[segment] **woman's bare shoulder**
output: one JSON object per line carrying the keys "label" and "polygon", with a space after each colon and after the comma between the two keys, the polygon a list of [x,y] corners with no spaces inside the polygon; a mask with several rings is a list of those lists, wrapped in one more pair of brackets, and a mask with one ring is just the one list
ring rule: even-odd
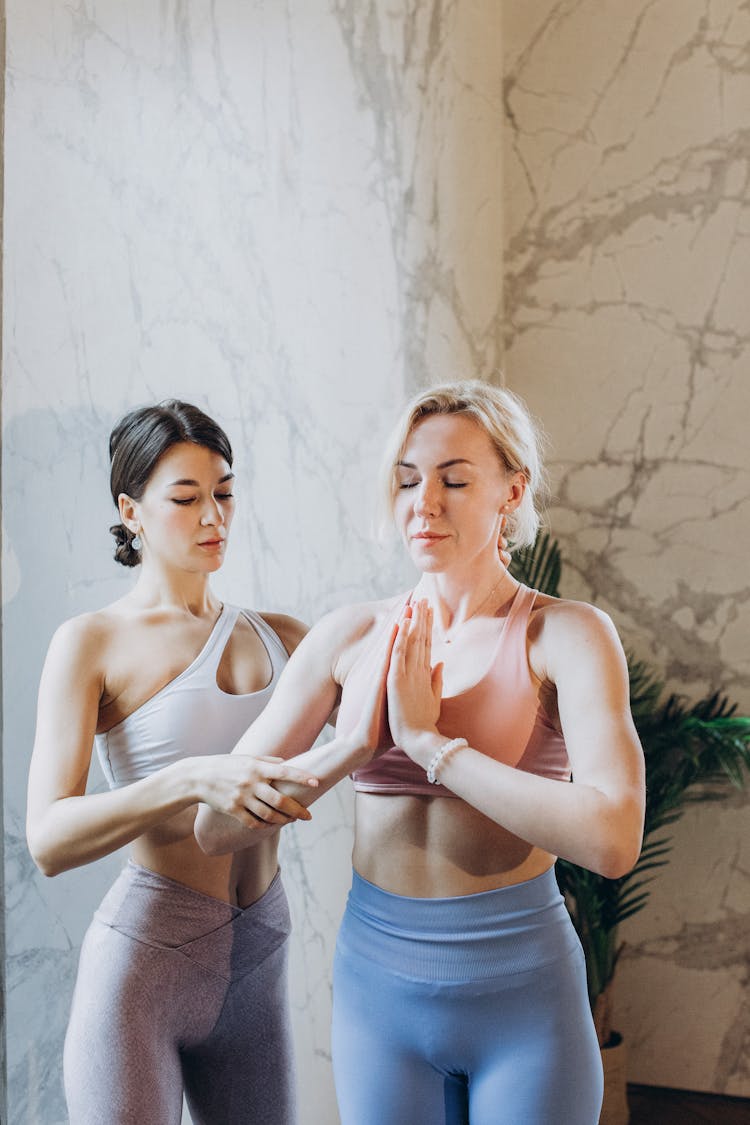
{"label": "woman's bare shoulder", "polygon": [[591,629],[612,628],[612,621],[608,614],[598,607],[584,601],[555,597],[542,593],[537,593],[531,615],[531,624],[535,624],[537,629],[545,628],[564,629]]}
{"label": "woman's bare shoulder", "polygon": [[76,648],[89,645],[99,645],[111,638],[127,618],[127,612],[119,601],[96,610],[87,611],[67,619],[57,626],[53,634],[52,643],[74,645]]}
{"label": "woman's bare shoulder", "polygon": [[611,617],[598,607],[586,602],[538,594],[528,626],[529,655],[532,666],[541,679],[554,678],[553,669],[559,669],[572,660],[578,662],[586,651],[603,659],[615,658],[620,661],[622,655],[622,645]]}
{"label": "woman's bare shoulder", "polygon": [[337,640],[333,653],[334,658],[331,665],[334,679],[340,684],[344,683],[351,669],[362,653],[372,644],[376,644],[379,637],[385,634],[388,623],[396,621],[400,610],[407,600],[406,593],[392,597],[353,604],[334,611],[331,627],[335,632]]}
{"label": "woman's bare shoulder", "polygon": [[407,595],[403,594],[388,598],[351,603],[331,610],[318,620],[306,636],[303,647],[312,648],[325,651],[334,661],[356,649],[369,637],[375,635],[391,616],[395,617],[399,607],[405,603]]}
{"label": "woman's bare shoulder", "polygon": [[55,628],[49,644],[45,665],[48,674],[102,679],[110,662],[110,657],[120,637],[123,623],[127,618],[118,602],[99,609],[83,612],[64,621]]}
{"label": "woman's bare shoulder", "polygon": [[388,598],[359,602],[340,607],[332,611],[321,620],[320,624],[330,629],[337,631],[351,643],[358,641],[383,624],[406,602],[407,594],[400,594]]}
{"label": "woman's bare shoulder", "polygon": [[338,647],[349,645],[370,631],[384,614],[381,606],[395,602],[395,598],[385,602],[366,602],[347,605],[328,612],[311,628],[299,619],[286,614],[262,611],[259,615],[277,635],[290,655],[301,643],[305,637],[311,634],[310,644],[329,642],[333,643]]}
{"label": "woman's bare shoulder", "polygon": [[259,615],[277,636],[290,656],[301,642],[309,631],[309,626],[301,620],[287,614],[272,612],[260,611]]}

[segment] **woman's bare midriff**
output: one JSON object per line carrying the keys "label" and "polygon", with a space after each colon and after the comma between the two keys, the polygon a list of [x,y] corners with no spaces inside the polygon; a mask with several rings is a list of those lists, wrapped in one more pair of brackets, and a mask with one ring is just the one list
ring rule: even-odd
{"label": "woman's bare midriff", "polygon": [[258,900],[269,887],[278,869],[278,831],[262,839],[256,844],[241,851],[221,856],[208,856],[201,849],[192,833],[197,806],[186,810],[133,841],[130,851],[133,861],[149,869],[207,895],[243,908]]}
{"label": "woman's bare midriff", "polygon": [[356,798],[356,838],[353,857],[354,868],[362,877],[389,892],[415,898],[452,897],[482,892],[520,883],[541,874],[551,866],[555,857],[514,836],[460,799],[443,797],[373,794],[358,792]]}

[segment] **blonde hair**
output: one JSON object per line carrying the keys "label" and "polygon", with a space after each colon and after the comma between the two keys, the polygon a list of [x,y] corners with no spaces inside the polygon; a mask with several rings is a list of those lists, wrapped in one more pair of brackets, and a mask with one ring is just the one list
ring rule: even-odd
{"label": "blonde hair", "polygon": [[541,522],[540,509],[546,496],[546,480],[541,453],[543,434],[522,400],[511,391],[476,380],[467,380],[435,386],[420,392],[407,404],[388,441],[381,469],[381,525],[390,522],[398,489],[396,469],[412,432],[419,422],[432,415],[462,414],[476,422],[489,437],[503,467],[510,473],[522,472],[527,484],[519,507],[508,516],[506,535],[514,549],[534,543]]}

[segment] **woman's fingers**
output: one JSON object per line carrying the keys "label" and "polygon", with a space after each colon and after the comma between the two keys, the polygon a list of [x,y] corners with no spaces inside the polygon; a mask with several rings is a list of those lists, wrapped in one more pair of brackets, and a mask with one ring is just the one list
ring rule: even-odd
{"label": "woman's fingers", "polygon": [[401,615],[398,623],[398,627],[393,644],[391,659],[391,669],[403,672],[405,668],[407,658],[410,632],[412,625],[412,605],[407,605]]}
{"label": "woman's fingers", "polygon": [[306,808],[290,796],[281,793],[270,785],[262,784],[256,786],[255,791],[246,803],[245,808],[252,814],[267,824],[285,824],[298,819],[309,820],[313,818]]}
{"label": "woman's fingers", "polygon": [[433,609],[428,604],[425,616],[424,636],[423,645],[423,661],[426,669],[431,669],[431,648],[433,621]]}
{"label": "woman's fingers", "polygon": [[275,763],[267,759],[268,764],[264,771],[267,777],[277,780],[281,779],[293,781],[315,788],[319,786],[319,779],[300,769],[284,759],[278,759]]}
{"label": "woman's fingers", "polygon": [[391,669],[407,675],[410,671],[430,669],[431,665],[431,647],[433,612],[426,599],[421,600],[406,607],[400,618],[392,652]]}
{"label": "woman's fingers", "polygon": [[432,611],[426,599],[421,599],[417,606],[414,639],[414,656],[417,667],[422,670],[429,665],[431,631],[432,625]]}
{"label": "woman's fingers", "polygon": [[440,662],[431,670],[431,684],[434,696],[438,699],[442,699],[443,675],[444,664]]}
{"label": "woman's fingers", "polygon": [[294,787],[317,788],[320,780],[283,759],[274,757],[265,758],[246,755],[227,755],[210,760],[213,771],[212,791],[203,798],[215,809],[229,813],[250,827],[257,827],[261,824],[280,825],[296,820],[308,820],[313,819],[307,808],[292,796],[277,789],[274,782],[287,781]]}
{"label": "woman's fingers", "polygon": [[276,826],[280,827],[292,823],[296,819],[305,819],[301,818],[291,818],[267,806],[262,802],[253,798],[248,800],[247,804],[232,809],[230,814],[244,826],[253,829],[258,829]]}
{"label": "woman's fingers", "polygon": [[290,761],[280,757],[270,756],[233,755],[229,760],[232,764],[237,763],[250,770],[245,783],[252,784],[264,778],[276,780],[283,779],[293,781],[311,787],[318,787],[319,779],[293,765]]}

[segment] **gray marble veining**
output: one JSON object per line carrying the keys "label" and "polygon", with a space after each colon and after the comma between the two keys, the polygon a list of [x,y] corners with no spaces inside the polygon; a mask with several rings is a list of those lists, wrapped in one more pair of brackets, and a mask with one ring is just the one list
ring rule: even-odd
{"label": "gray marble veining", "polygon": [[[510,384],[526,396],[547,425],[551,440],[554,501],[549,521],[563,548],[565,593],[594,600],[611,613],[629,650],[649,663],[671,688],[695,699],[721,688],[747,713],[750,706],[750,597],[745,562],[750,536],[750,467],[745,422],[750,404],[747,376],[750,347],[748,324],[750,112],[750,11],[747,4],[644,0],[628,5],[543,1],[532,5],[504,4],[505,369]],[[618,1021],[630,1044],[630,1076],[633,1080],[748,1095],[746,941],[750,912],[747,872],[747,797],[690,812],[678,833],[670,865],[654,884],[651,903],[624,928],[627,942],[618,988]]]}
{"label": "gray marble veining", "polygon": [[[405,587],[411,579],[393,546],[373,541],[374,481],[384,437],[407,392],[426,379],[497,370],[500,351],[500,45],[498,5],[339,2],[164,1],[85,0],[71,7],[49,0],[7,0],[6,136],[5,140],[3,601],[7,716],[4,744],[10,1107],[13,1125],[57,1125],[65,1120],[60,1073],[62,1040],[82,933],[123,858],[119,856],[45,882],[33,869],[23,839],[25,779],[33,734],[36,685],[48,640],[61,619],[116,598],[131,580],[112,563],[105,441],[116,418],[132,405],[173,395],[197,402],[223,423],[235,445],[239,509],[230,554],[216,587],[225,599],[312,619],[335,605]],[[333,941],[350,880],[352,797],[343,786],[317,806],[313,823],[291,830],[281,852],[295,920],[291,994],[299,1061],[303,1125],[329,1125],[337,1119],[330,1071],[329,1022]]]}
{"label": "gray marble veining", "polygon": [[[750,11],[727,0],[639,0],[629,5],[578,0],[385,5],[357,0],[272,3],[86,0],[74,7],[8,0],[5,152],[3,601],[4,605],[6,954],[10,1100],[18,1125],[63,1123],[59,1054],[81,936],[121,857],[45,882],[32,869],[23,841],[24,790],[39,669],[50,634],[62,618],[117,596],[129,579],[111,563],[105,439],[115,417],[134,404],[175,394],[201,403],[226,426],[236,445],[240,514],[219,590],[226,598],[311,619],[330,607],[408,582],[396,552],[372,541],[373,484],[381,443],[405,393],[424,381],[464,374],[505,375],[541,416],[550,434],[555,501],[550,522],[565,547],[567,592],[596,600],[612,613],[628,645],[692,697],[722,685],[746,711],[750,705],[747,440],[748,142]],[[626,928],[618,1016],[631,1044],[631,1078],[748,1095],[744,924],[749,916],[746,803],[742,799],[690,812],[648,908]],[[350,877],[351,795],[342,787],[284,841],[283,858],[296,926],[292,994],[307,1125],[335,1121],[328,1041],[331,948]]]}

